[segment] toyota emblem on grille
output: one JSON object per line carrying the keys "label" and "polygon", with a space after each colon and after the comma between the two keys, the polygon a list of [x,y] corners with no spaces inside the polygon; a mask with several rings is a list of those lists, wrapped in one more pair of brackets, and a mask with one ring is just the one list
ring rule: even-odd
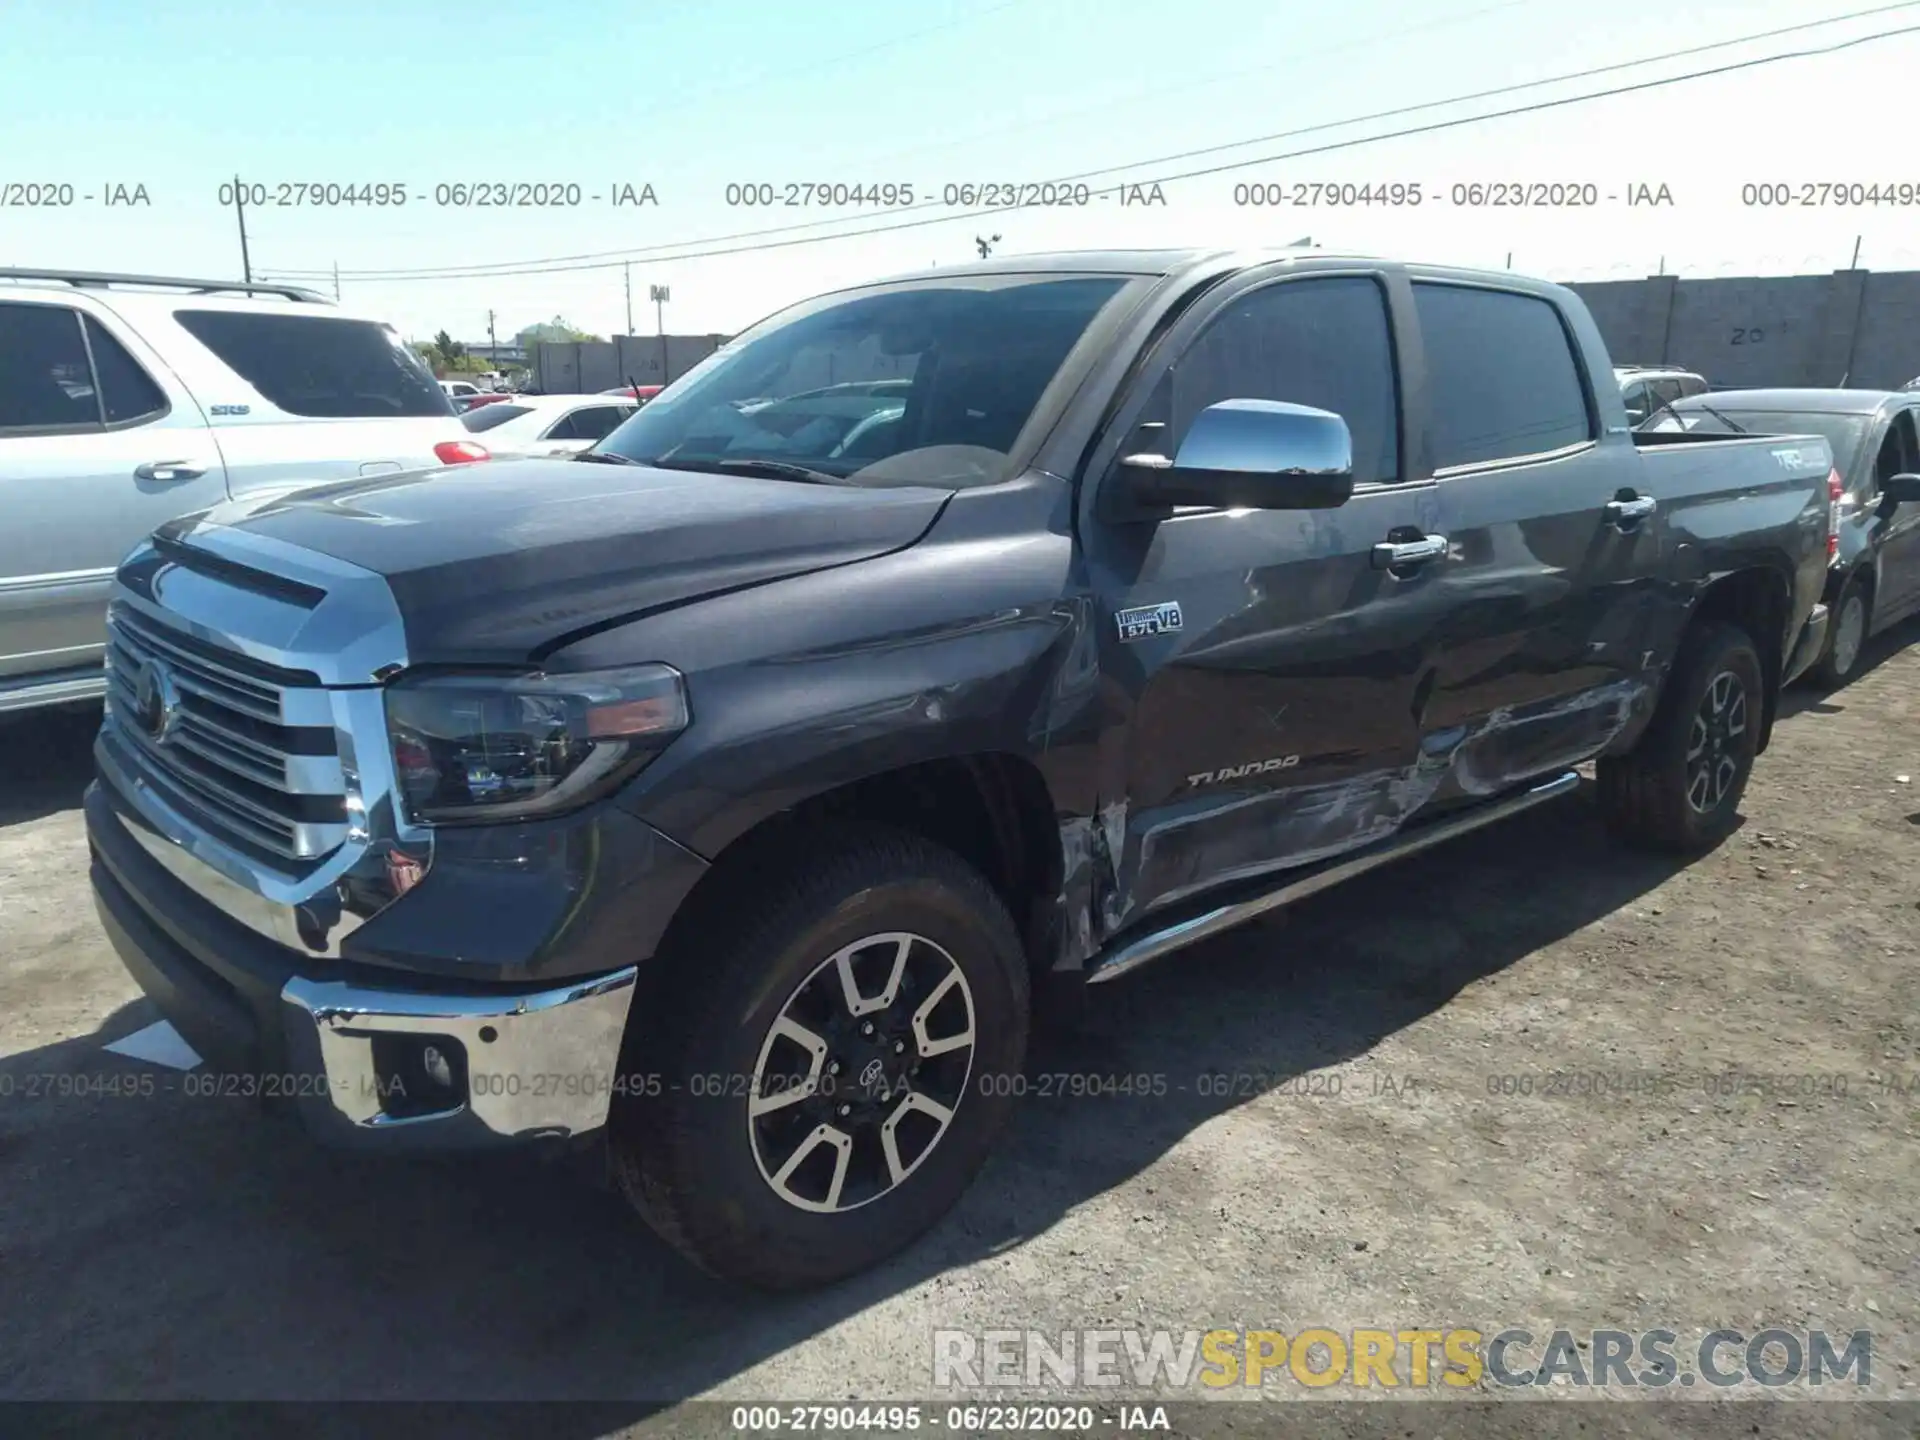
{"label": "toyota emblem on grille", "polygon": [[181,705],[180,693],[171,671],[164,663],[156,659],[147,661],[142,667],[135,684],[136,720],[155,742],[163,742],[170,737],[178,721]]}

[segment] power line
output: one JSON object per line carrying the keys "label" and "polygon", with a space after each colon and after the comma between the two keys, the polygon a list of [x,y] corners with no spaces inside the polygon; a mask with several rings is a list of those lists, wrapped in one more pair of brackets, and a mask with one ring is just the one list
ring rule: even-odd
{"label": "power line", "polygon": [[[1525,91],[1720,50],[1839,23],[1915,8],[1920,0],[1901,0],[1895,3],[1564,74],[1297,128],[1059,177],[1058,183],[1070,183],[1249,146],[1294,138]],[[653,258],[664,261],[687,258],[706,258],[704,254],[687,256],[676,253],[690,246],[714,245],[856,224],[860,217],[837,217],[627,249],[537,258],[533,260],[399,268],[382,268],[342,272],[349,278],[482,278],[487,271],[504,274],[558,273],[526,267],[564,266],[573,269],[605,268],[575,262]],[[945,208],[940,202],[930,201],[899,208],[895,216]],[[324,273],[291,269],[274,273],[290,278],[327,278]],[[1758,64],[1828,52],[1806,51],[1759,58]],[[907,226],[889,224],[876,229],[844,231],[846,239]],[[1463,118],[1460,124],[1525,112],[1520,110]],[[999,211],[955,212],[940,218],[958,220]],[[1349,143],[1362,144],[1397,136],[1360,137]],[[1616,92],[1604,91],[1572,99],[1601,98]],[[1696,73],[1703,76],[1723,72],[1711,70]],[[1302,150],[1296,156],[1321,152]],[[716,254],[743,253],[729,249]],[[821,239],[844,238],[832,234]],[[1696,78],[1687,74],[1674,79]],[[1267,163],[1260,159],[1247,164]]]}
{"label": "power line", "polygon": [[[1771,55],[1637,83],[1470,116],[1458,117],[1291,151],[1248,158],[1126,183],[1145,188],[1352,148],[1660,88],[1797,59],[1813,58],[1920,32],[1918,25],[1856,38],[1826,46]],[[883,234],[1010,213],[1023,207],[998,206],[949,211],[929,218],[889,222],[835,233],[651,256],[661,262],[713,258]],[[372,283],[396,283],[415,280],[479,279],[588,271],[619,267],[621,261],[584,257],[558,257],[548,260],[490,269],[459,267],[414,271],[342,272],[350,277]],[[1148,165],[1235,148],[1277,137],[1259,137],[1245,141],[1135,163]],[[720,236],[708,241],[689,241],[682,244],[702,245],[737,237]],[[1134,167],[1117,166],[1085,174],[1105,174]],[[275,274],[298,278],[303,272],[276,270]],[[1432,102],[1419,108],[1432,108],[1457,101]],[[1634,63],[1652,63],[1675,56],[1661,56]],[[1907,4],[1888,8],[1906,8],[1920,0],[1907,0]],[[613,252],[630,257],[641,252]]]}

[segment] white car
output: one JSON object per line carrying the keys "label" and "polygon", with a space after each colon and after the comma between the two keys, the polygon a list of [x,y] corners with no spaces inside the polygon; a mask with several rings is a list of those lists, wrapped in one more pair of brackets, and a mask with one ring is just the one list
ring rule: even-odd
{"label": "white car", "polygon": [[578,454],[609,434],[640,408],[631,398],[578,394],[546,396],[521,396],[480,407],[459,417],[469,433],[484,437],[485,443],[497,458]]}
{"label": "white car", "polygon": [[483,392],[473,384],[465,381],[440,380],[438,384],[449,399],[457,404],[462,401],[470,400]]}
{"label": "white car", "polygon": [[486,460],[490,451],[466,432],[424,362],[387,324],[343,310],[317,294],[289,287],[65,271],[0,269],[0,643],[0,712],[87,699],[104,694],[105,614],[110,583],[120,560],[167,520],[230,500],[338,480]]}

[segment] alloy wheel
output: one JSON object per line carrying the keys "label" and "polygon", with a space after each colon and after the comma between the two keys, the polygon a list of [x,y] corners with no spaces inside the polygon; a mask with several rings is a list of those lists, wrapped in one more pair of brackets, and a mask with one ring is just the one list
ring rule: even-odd
{"label": "alloy wheel", "polygon": [[1739,775],[1741,740],[1746,730],[1748,711],[1746,687],[1732,671],[1721,671],[1710,681],[1691,723],[1686,761],[1687,801],[1696,814],[1709,815],[1720,805]]}
{"label": "alloy wheel", "polygon": [[917,933],[889,932],[863,938],[829,955],[790,995],[760,1048],[748,1098],[747,1120],[754,1157],[763,1179],[784,1201],[806,1211],[833,1213],[859,1208],[895,1190],[927,1160],[950,1127],[970,1080],[976,1033],[974,999],[962,970],[947,950]]}

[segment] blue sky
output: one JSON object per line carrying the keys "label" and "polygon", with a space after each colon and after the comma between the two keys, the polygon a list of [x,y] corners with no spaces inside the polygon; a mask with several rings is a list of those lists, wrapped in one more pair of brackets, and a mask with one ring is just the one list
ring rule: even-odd
{"label": "blue sky", "polygon": [[[1354,0],[1335,6],[1232,0],[922,0],[914,5],[848,0],[813,6],[733,0],[679,7],[577,0],[564,7],[340,3],[247,11],[197,0],[165,6],[13,0],[0,70],[0,181],[145,185],[149,207],[0,210],[0,262],[237,276],[240,250],[221,182],[405,182],[412,196],[405,209],[259,209],[248,218],[256,272],[343,270],[342,299],[414,333],[483,338],[490,307],[502,334],[556,313],[603,335],[626,325],[622,270],[374,283],[351,272],[487,264],[679,244],[777,226],[886,212],[729,208],[728,182],[913,183],[922,199],[950,182],[1036,182],[1116,166],[1102,181],[1155,179],[1205,162],[1140,165],[1159,156],[1426,102],[1867,8],[1870,2],[1693,4],[1654,10],[1562,0]],[[753,254],[632,264],[635,329],[653,331],[648,284],[671,285],[670,330],[732,330],[791,300],[836,283],[971,258],[974,234],[999,232],[1002,253],[1060,247],[1285,243],[1306,233],[1332,247],[1531,270],[1567,280],[1652,273],[1771,273],[1844,266],[1858,236],[1866,266],[1920,267],[1920,207],[1754,209],[1740,203],[1743,182],[1920,182],[1906,148],[1920,35],[1846,52],[1579,106],[1168,184],[1163,207],[1033,210]],[[1593,182],[1604,195],[1641,183],[1670,187],[1670,207],[1511,212],[1425,204],[1420,209],[1260,210],[1234,204],[1234,185],[1251,181],[1451,184],[1507,180]],[[1526,95],[1220,153],[1223,162],[1920,23],[1918,5],[1874,18]],[[434,205],[435,184],[495,180],[576,182],[586,195],[650,183],[659,205],[481,212]]]}

